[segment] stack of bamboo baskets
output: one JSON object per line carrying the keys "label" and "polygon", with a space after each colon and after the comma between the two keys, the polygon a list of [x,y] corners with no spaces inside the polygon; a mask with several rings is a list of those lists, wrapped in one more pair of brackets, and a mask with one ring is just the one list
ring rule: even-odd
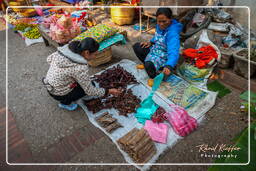
{"label": "stack of bamboo baskets", "polygon": [[117,141],[118,143],[124,151],[128,153],[131,158],[137,163],[145,163],[149,161],[156,153],[156,148],[153,142],[148,134],[146,130],[143,129],[143,128],[139,130],[136,128],[134,128],[124,136]]}

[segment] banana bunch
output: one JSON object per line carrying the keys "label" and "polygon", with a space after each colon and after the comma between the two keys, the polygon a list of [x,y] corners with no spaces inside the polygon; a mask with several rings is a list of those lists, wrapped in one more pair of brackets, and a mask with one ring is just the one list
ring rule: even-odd
{"label": "banana bunch", "polygon": [[32,28],[28,31],[25,33],[24,32],[24,36],[30,39],[39,39],[37,38],[41,37],[41,35],[37,27],[34,27]]}

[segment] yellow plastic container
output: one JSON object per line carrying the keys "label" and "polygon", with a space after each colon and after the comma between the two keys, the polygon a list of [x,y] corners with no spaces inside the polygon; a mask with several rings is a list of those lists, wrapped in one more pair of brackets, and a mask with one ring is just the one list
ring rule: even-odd
{"label": "yellow plastic container", "polygon": [[135,8],[131,7],[133,6],[129,4],[116,3],[116,4],[111,5],[114,6],[130,6],[130,8],[126,8],[122,7],[118,8],[119,7],[112,7],[111,10],[111,20],[115,23],[119,25],[132,24],[133,22],[134,17],[135,13]]}

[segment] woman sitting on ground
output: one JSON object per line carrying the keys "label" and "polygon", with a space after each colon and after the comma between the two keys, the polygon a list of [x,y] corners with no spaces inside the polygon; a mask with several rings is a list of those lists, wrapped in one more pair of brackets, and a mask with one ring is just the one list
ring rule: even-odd
{"label": "woman sitting on ground", "polygon": [[165,79],[172,73],[177,63],[179,58],[180,38],[180,33],[182,29],[182,24],[176,20],[172,18],[172,12],[170,8],[159,8],[156,13],[157,23],[156,28],[156,32],[153,38],[148,42],[144,42],[133,44],[133,48],[136,55],[143,63],[146,71],[148,75],[151,79],[149,80],[149,84],[152,85],[153,79],[159,72],[163,72],[165,75]]}
{"label": "woman sitting on ground", "polygon": [[97,88],[91,83],[90,77],[88,73],[89,69],[87,62],[87,60],[91,60],[95,58],[95,54],[99,48],[99,44],[95,40],[91,38],[86,38],[81,41],[74,41],[62,47],[58,47],[58,51],[48,56],[47,61],[50,65],[49,69],[46,76],[43,81],[46,86],[49,93],[54,99],[60,102],[59,107],[69,110],[74,110],[78,107],[75,101],[85,96],[96,96],[100,97],[109,94],[115,95],[115,96],[120,94],[122,90],[116,89],[111,89]]}

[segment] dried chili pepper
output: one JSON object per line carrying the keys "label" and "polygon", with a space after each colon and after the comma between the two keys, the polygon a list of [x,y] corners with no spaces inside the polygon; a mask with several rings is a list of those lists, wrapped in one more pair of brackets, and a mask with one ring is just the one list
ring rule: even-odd
{"label": "dried chili pepper", "polygon": [[119,65],[118,65],[106,70],[102,73],[99,75],[95,75],[94,77],[94,81],[98,82],[100,87],[111,89],[109,88],[120,88],[118,87],[126,88],[128,84],[129,85],[132,84],[136,84],[138,83],[134,76],[125,70]]}

